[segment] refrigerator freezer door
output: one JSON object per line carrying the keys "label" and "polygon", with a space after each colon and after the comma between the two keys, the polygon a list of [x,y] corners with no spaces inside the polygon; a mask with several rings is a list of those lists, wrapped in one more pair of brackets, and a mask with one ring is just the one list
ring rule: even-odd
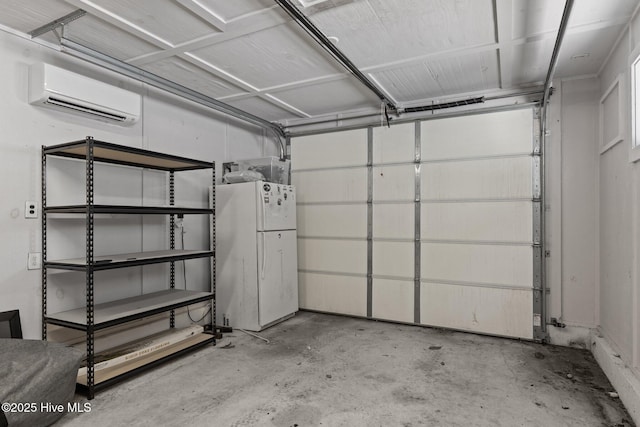
{"label": "refrigerator freezer door", "polygon": [[259,181],[255,183],[256,187],[257,201],[257,231],[290,230],[296,229],[296,207],[295,188],[292,186]]}
{"label": "refrigerator freezer door", "polygon": [[261,327],[265,327],[275,321],[292,314],[298,311],[297,249],[296,230],[278,231],[258,233],[258,264],[259,322]]}
{"label": "refrigerator freezer door", "polygon": [[222,325],[225,318],[229,326],[250,330],[259,330],[258,307],[258,273],[259,260],[257,254],[257,234],[255,228],[256,197],[254,183],[222,184],[216,187],[216,264],[216,300],[217,324]]}

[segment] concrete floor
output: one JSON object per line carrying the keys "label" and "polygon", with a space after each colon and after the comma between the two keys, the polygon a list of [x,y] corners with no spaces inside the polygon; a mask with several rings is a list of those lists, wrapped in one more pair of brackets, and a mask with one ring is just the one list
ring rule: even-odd
{"label": "concrete floor", "polygon": [[525,426],[634,426],[619,400],[610,396],[611,386],[588,351],[433,329],[416,327],[305,312],[300,312],[294,318],[260,333],[269,343],[237,331],[226,335],[216,346],[200,350],[101,392],[91,402],[91,413],[66,414],[55,426],[246,426]]}

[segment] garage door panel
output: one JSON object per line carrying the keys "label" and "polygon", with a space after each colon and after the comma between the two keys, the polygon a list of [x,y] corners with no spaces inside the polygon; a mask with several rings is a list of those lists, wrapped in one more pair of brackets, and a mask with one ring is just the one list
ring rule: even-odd
{"label": "garage door panel", "polygon": [[296,160],[292,163],[292,170],[296,170],[320,168],[333,168],[341,166],[367,165],[367,129],[360,129],[349,131],[298,137],[292,140],[291,149],[291,157]]}
{"label": "garage door panel", "polygon": [[393,280],[374,278],[373,283],[372,306],[372,316],[375,318],[403,322],[414,322],[413,310],[414,310],[414,281]]}
{"label": "garage door panel", "polygon": [[421,231],[422,239],[439,240],[510,242],[532,242],[532,225],[533,209],[532,202],[522,201],[517,202],[437,203],[426,203],[422,205],[421,214]]}
{"label": "garage door panel", "polygon": [[414,221],[414,217],[415,209],[414,204],[373,204],[373,239],[381,238],[396,239],[413,239],[415,230]]}
{"label": "garage door panel", "polygon": [[292,173],[292,182],[296,187],[296,194],[298,198],[298,203],[354,202],[367,202],[367,170],[364,166],[363,168],[355,168],[321,171],[309,171]]}
{"label": "garage door panel", "polygon": [[532,339],[532,328],[533,310],[532,291],[442,284],[436,283],[421,283],[420,303],[421,307],[421,323],[426,325],[452,328],[476,332],[507,336],[513,336]]}
{"label": "garage door panel", "polygon": [[378,164],[391,163],[410,162],[414,161],[415,155],[415,123],[406,123],[408,124],[396,125],[389,127],[378,127],[373,129],[373,163]]}
{"label": "garage door panel", "polygon": [[373,275],[400,277],[412,279],[414,276],[415,265],[414,267],[414,242],[401,242],[373,241]]}
{"label": "garage door panel", "polygon": [[298,266],[299,270],[308,270],[315,271],[366,275],[367,271],[367,241],[361,241],[337,240],[326,239],[298,238]]}
{"label": "garage door panel", "polygon": [[415,165],[395,165],[393,166],[378,166],[373,168],[373,197],[374,201],[410,201],[415,199]]}
{"label": "garage door panel", "polygon": [[491,199],[531,198],[533,193],[532,179],[533,169],[533,161],[531,156],[509,158],[474,160],[423,164],[421,178],[421,195],[423,200]]}
{"label": "garage door panel", "polygon": [[523,246],[454,244],[440,243],[421,243],[421,278],[434,281],[494,284],[508,286],[531,288],[533,283],[533,272],[532,261],[533,257],[532,246]]}
{"label": "garage door panel", "polygon": [[507,155],[512,154],[529,153],[533,152],[533,112],[530,108],[512,111],[491,113],[424,121],[421,125],[422,155],[422,161],[433,160]]}
{"label": "garage door panel", "polygon": [[299,205],[297,208],[297,226],[298,236],[303,237],[327,237],[350,238],[367,238],[367,206],[363,204],[359,205]]}
{"label": "garage door panel", "polygon": [[306,272],[299,272],[298,276],[299,290],[299,302],[300,308],[305,309],[359,316],[366,316],[367,308],[367,281],[365,277],[359,277],[323,274]]}
{"label": "garage door panel", "polygon": [[[534,324],[534,310],[539,317],[539,306],[533,303],[534,271],[533,233],[539,217],[534,214],[534,177],[539,175],[538,160],[533,154],[535,137],[538,128],[534,108],[431,119],[383,128],[333,133],[294,139],[292,143],[292,180],[298,191],[300,306],[309,309],[420,324],[529,339],[540,330]],[[415,284],[416,262],[420,262],[419,287]],[[419,260],[415,259],[416,237],[420,238]],[[416,160],[416,129],[419,133],[419,158]],[[367,132],[372,138],[368,155]],[[370,171],[366,165],[368,156],[372,162]]]}

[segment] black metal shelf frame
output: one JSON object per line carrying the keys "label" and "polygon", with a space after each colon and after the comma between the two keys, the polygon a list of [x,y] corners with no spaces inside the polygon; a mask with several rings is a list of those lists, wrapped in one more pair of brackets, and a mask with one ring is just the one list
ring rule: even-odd
{"label": "black metal shelf frame", "polygon": [[[86,392],[88,399],[93,399],[96,391],[137,373],[207,344],[215,344],[215,319],[216,315],[215,294],[215,240],[211,244],[211,250],[188,254],[173,254],[152,258],[126,260],[118,262],[95,262],[94,247],[94,219],[96,214],[170,215],[170,250],[175,250],[175,215],[194,214],[210,214],[212,235],[215,239],[215,209],[188,208],[175,206],[174,172],[207,169],[212,169],[213,200],[215,200],[215,163],[207,162],[94,140],[91,136],[82,140],[68,143],[42,147],[41,177],[42,197],[42,299],[42,339],[47,340],[47,325],[51,324],[86,331],[87,385],[78,387]],[[211,301],[211,329],[214,334],[212,338],[155,361],[146,366],[136,368],[99,384],[95,384],[94,356],[95,331],[163,312],[170,311],[170,327],[175,328],[175,309],[203,301]],[[197,297],[189,300],[144,311],[107,322],[95,323],[94,275],[96,271],[166,262],[170,262],[170,289],[175,289],[175,261],[206,257],[211,258],[211,295]],[[94,162],[114,164],[169,172],[170,207],[94,205]],[[61,321],[47,316],[47,269],[60,269],[84,271],[86,278],[86,324]],[[85,261],[84,265],[58,263],[47,260],[47,224],[49,214],[85,214],[86,236]],[[84,160],[86,164],[85,181],[86,205],[47,206],[47,185],[46,178],[47,156],[53,156]]]}

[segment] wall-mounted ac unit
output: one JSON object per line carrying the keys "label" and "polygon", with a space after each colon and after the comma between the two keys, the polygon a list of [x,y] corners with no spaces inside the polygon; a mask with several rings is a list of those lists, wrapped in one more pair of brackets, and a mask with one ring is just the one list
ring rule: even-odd
{"label": "wall-mounted ac unit", "polygon": [[72,113],[85,115],[99,120],[122,125],[130,125],[136,122],[140,116],[141,106],[141,96],[135,93],[45,63],[37,63],[30,66],[29,100],[30,104],[52,108]]}

